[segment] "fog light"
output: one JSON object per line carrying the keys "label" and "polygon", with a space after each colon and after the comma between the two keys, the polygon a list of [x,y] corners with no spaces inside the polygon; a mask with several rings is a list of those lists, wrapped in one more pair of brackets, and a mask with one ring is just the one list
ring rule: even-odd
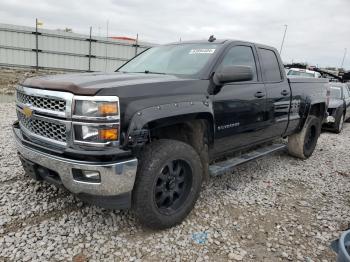
{"label": "fog light", "polygon": [[335,118],[332,116],[328,116],[327,118],[327,122],[330,123],[335,123]]}
{"label": "fog light", "polygon": [[73,177],[75,180],[83,182],[96,183],[100,183],[101,181],[101,177],[99,172],[98,171],[88,170],[72,169]]}
{"label": "fog light", "polygon": [[100,173],[97,171],[93,171],[83,170],[82,172],[84,177],[86,177],[88,179],[96,180],[100,181]]}

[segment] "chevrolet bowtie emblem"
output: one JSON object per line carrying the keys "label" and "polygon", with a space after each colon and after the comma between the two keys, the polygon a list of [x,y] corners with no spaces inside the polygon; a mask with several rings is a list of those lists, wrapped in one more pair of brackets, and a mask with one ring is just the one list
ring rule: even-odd
{"label": "chevrolet bowtie emblem", "polygon": [[26,106],[23,108],[23,112],[26,117],[29,118],[32,116],[33,112],[32,108],[31,110],[30,107]]}

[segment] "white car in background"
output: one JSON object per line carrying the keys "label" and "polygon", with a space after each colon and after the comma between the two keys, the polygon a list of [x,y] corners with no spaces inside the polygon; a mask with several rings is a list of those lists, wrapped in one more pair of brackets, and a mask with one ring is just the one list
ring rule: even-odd
{"label": "white car in background", "polygon": [[287,73],[287,77],[291,78],[292,77],[303,77],[316,78],[320,78],[322,77],[320,73],[318,72],[305,69],[294,68],[290,68]]}

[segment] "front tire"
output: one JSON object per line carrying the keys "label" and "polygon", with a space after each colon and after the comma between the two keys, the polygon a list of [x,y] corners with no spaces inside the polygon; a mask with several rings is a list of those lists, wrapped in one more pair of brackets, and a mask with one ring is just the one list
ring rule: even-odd
{"label": "front tire", "polygon": [[321,126],[321,122],[319,118],[311,115],[307,119],[302,130],[298,133],[292,135],[288,137],[288,148],[289,154],[298,158],[305,159],[309,158],[312,154],[316,146],[318,138],[320,134]]}
{"label": "front tire", "polygon": [[193,208],[198,197],[201,189],[203,170],[200,158],[196,151],[189,145],[183,142],[174,140],[163,139],[153,142],[147,146],[141,155],[138,168],[138,171],[133,192],[133,208],[139,221],[145,226],[154,229],[165,229],[181,223]]}

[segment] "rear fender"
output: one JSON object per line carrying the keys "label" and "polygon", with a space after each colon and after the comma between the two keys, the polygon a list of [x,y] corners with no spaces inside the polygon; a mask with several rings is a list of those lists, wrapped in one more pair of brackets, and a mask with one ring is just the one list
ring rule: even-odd
{"label": "rear fender", "polygon": [[302,129],[304,126],[309,115],[313,115],[319,118],[321,122],[321,123],[325,121],[327,107],[325,102],[321,103],[317,103],[313,104],[308,103],[307,106],[307,111],[306,109],[307,115],[306,113],[302,120],[299,130],[303,130]]}

